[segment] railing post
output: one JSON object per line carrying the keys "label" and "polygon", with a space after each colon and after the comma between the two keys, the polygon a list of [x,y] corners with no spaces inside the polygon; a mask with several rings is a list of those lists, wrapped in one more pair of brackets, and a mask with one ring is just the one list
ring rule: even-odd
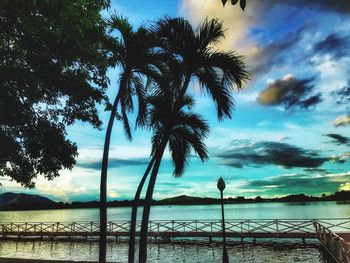
{"label": "railing post", "polygon": [[279,229],[278,224],[278,220],[275,221],[276,224],[276,228],[277,236],[279,236]]}
{"label": "railing post", "polygon": [[174,220],[172,220],[172,232],[176,232],[174,230]]}
{"label": "railing post", "polygon": [[59,224],[61,223],[57,222],[56,231],[57,233],[59,230]]}

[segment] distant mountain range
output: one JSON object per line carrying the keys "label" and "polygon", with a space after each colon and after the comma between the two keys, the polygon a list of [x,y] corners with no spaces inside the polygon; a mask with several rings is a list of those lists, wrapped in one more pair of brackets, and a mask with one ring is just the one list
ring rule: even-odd
{"label": "distant mountain range", "polygon": [[0,209],[3,210],[11,210],[16,209],[20,210],[31,209],[41,209],[50,208],[55,205],[57,203],[53,201],[45,197],[44,197],[37,195],[33,195],[21,193],[18,194],[9,192],[7,193],[0,194]]}
{"label": "distant mountain range", "polygon": [[[99,207],[99,201],[65,203],[61,202],[55,202],[43,196],[19,193],[9,193],[0,194],[0,210],[28,210],[51,209],[78,208],[95,208]],[[319,197],[308,196],[304,194],[290,195],[278,198],[264,198],[260,197],[252,198],[246,198],[242,196],[235,198],[228,198],[224,199],[224,204],[245,203],[272,202],[302,202],[325,201],[350,201],[350,191],[340,191],[330,195],[323,195]],[[213,198],[192,197],[184,195],[168,198],[161,200],[153,200],[152,205],[206,205],[219,204],[221,199]],[[127,200],[122,201],[112,201],[108,202],[108,207],[125,207],[133,205],[133,201]],[[139,202],[142,204],[143,200]]]}

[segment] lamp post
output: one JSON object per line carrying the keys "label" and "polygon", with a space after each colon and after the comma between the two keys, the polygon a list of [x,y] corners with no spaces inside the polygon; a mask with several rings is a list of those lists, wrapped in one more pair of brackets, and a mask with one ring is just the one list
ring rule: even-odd
{"label": "lamp post", "polygon": [[223,192],[226,186],[224,180],[220,177],[217,184],[217,188],[219,189],[221,196],[221,202],[222,220],[222,224],[223,242],[223,263],[229,263],[228,255],[226,245],[225,225],[224,212]]}

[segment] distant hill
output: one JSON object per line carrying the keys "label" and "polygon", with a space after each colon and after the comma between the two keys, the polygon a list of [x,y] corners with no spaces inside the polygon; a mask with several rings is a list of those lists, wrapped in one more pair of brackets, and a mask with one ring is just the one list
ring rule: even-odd
{"label": "distant hill", "polygon": [[[69,203],[59,202],[57,203],[45,197],[34,195],[19,193],[20,194],[12,193],[0,194],[0,210],[30,210],[51,209],[84,208],[99,208],[99,201],[81,202],[75,202]],[[323,194],[321,197],[308,196],[304,194],[297,194],[274,198],[263,198],[259,196],[254,198],[247,198],[240,196],[233,198],[229,197],[224,199],[225,204],[253,203],[262,202],[303,202],[326,201],[350,201],[350,191],[339,191],[335,193],[328,195]],[[207,205],[220,204],[221,202],[219,198],[198,197],[183,195],[173,197],[160,200],[152,200],[152,205]],[[133,200],[116,200],[108,202],[108,207],[129,207],[133,205]],[[139,205],[143,205],[144,200],[140,200]]]}
{"label": "distant hill", "polygon": [[23,210],[40,209],[51,208],[54,206],[56,206],[56,202],[53,201],[45,197],[39,196],[40,195],[35,195],[19,193],[20,194],[8,192],[6,193],[0,194],[0,210]]}
{"label": "distant hill", "polygon": [[163,199],[155,202],[159,205],[164,204],[172,204],[176,205],[183,204],[207,204],[218,203],[219,201],[218,199],[210,198],[194,197],[185,195],[181,195],[179,196]]}

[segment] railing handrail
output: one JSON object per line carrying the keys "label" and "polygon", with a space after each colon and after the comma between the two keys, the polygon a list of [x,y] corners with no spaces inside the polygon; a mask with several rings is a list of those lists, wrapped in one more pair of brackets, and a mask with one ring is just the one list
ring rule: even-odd
{"label": "railing handrail", "polygon": [[[246,232],[253,233],[257,232],[274,233],[315,233],[313,227],[318,221],[330,229],[350,233],[350,219],[345,218],[343,219],[299,219],[295,220],[281,219],[274,219],[270,220],[264,219],[231,219],[225,220],[226,224],[226,231],[233,233],[242,233]],[[0,233],[15,232],[71,232],[75,231],[82,232],[95,232],[99,230],[99,221],[73,221],[59,222],[0,222]],[[150,232],[154,231],[159,232],[189,232],[193,231],[198,232],[221,232],[221,220],[149,220],[149,228]],[[125,220],[123,221],[119,220],[117,221],[108,221],[107,224],[108,231],[115,232],[129,232],[130,221]],[[140,226],[141,221],[137,221],[137,230]]]}
{"label": "railing handrail", "polygon": [[[225,219],[225,222],[245,222],[252,221],[284,221],[282,222],[295,221],[310,222],[319,221],[332,221],[349,220],[350,222],[350,218],[344,218],[313,218],[308,219],[288,218],[260,219],[255,218],[245,219]],[[77,221],[8,221],[0,222],[0,224],[22,224],[26,223],[30,224],[41,223],[49,224],[64,223],[100,223],[96,220],[79,220]],[[169,219],[150,219],[150,221],[155,222],[196,222],[194,221],[201,222],[221,222],[221,219],[181,219],[177,220]],[[109,223],[125,223],[131,221],[126,219],[124,220],[112,220],[106,221]],[[137,220],[137,222],[141,222],[141,220]]]}
{"label": "railing handrail", "polygon": [[318,238],[322,244],[324,246],[337,262],[344,263],[350,263],[350,244],[343,238],[337,234],[332,231],[329,227],[327,227],[316,221],[315,220],[314,225],[316,232]]}

